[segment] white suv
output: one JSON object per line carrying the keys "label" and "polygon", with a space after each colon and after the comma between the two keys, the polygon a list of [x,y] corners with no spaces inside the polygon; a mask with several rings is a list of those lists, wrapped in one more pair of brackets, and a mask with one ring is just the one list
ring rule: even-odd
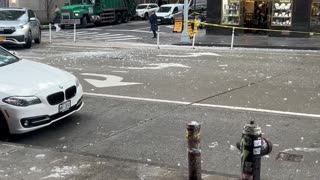
{"label": "white suv", "polygon": [[139,17],[144,19],[148,19],[151,14],[152,11],[156,12],[157,10],[158,12],[159,7],[158,5],[154,3],[149,3],[151,4],[141,4],[137,5],[136,10],[136,17]]}

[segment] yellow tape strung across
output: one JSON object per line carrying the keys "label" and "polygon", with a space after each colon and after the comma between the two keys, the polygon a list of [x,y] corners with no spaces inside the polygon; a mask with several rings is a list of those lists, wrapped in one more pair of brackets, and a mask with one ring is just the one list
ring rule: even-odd
{"label": "yellow tape strung across", "polygon": [[[198,24],[203,24],[201,25],[209,26],[225,28],[233,29],[246,30],[264,31],[269,32],[279,32],[292,33],[305,34],[320,35],[320,33],[314,32],[295,31],[285,30],[266,29],[252,28],[241,27],[233,26],[223,25],[217,24],[213,24],[201,22],[198,22]],[[193,21],[188,21],[188,23],[193,23]]]}

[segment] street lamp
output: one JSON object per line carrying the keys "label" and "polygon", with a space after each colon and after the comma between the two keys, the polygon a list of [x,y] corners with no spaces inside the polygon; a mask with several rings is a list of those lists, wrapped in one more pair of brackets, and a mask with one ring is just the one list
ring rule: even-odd
{"label": "street lamp", "polygon": [[183,25],[184,25],[182,34],[181,35],[181,41],[179,42],[186,43],[190,43],[190,39],[188,33],[188,0],[184,0],[184,18]]}

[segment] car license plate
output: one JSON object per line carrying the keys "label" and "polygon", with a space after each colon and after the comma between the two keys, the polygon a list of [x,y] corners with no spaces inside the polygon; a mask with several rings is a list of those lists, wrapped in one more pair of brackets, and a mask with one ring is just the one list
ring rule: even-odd
{"label": "car license plate", "polygon": [[6,37],[0,37],[0,41],[2,41],[6,40]]}
{"label": "car license plate", "polygon": [[71,101],[70,100],[63,103],[62,102],[59,106],[59,112],[64,112],[69,110],[71,106]]}

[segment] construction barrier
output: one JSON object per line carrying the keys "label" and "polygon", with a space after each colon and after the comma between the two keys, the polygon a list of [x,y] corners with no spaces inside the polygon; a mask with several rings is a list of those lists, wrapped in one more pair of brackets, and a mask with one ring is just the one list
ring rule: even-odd
{"label": "construction barrier", "polygon": [[183,23],[182,18],[175,18],[174,23],[174,25],[173,32],[180,33],[182,32],[183,28]]}

